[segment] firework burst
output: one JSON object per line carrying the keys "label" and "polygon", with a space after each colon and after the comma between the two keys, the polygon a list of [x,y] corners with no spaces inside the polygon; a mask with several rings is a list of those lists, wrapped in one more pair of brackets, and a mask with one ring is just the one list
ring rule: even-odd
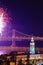
{"label": "firework burst", "polygon": [[9,23],[11,18],[9,17],[7,11],[2,8],[0,8],[0,32],[1,34],[4,28],[7,24],[8,23]]}

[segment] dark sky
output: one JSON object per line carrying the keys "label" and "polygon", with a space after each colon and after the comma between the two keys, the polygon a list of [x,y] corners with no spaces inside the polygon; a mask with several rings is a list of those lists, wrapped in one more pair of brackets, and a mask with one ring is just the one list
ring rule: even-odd
{"label": "dark sky", "polygon": [[1,6],[3,3],[4,6],[2,7],[6,7],[9,12],[10,12],[13,19],[13,22],[12,22],[14,26],[14,28],[22,32],[26,33],[30,35],[33,34],[35,36],[43,36],[43,2],[41,1],[36,1],[30,0],[32,1],[24,0],[15,0],[17,1],[13,0],[1,0],[1,4],[2,2]]}
{"label": "dark sky", "polygon": [[[30,35],[33,34],[33,35],[37,35],[37,36],[43,36],[43,3],[39,1],[28,1],[29,0],[25,1],[25,0],[22,1],[20,2],[20,1],[17,1],[15,5],[16,5],[16,8],[15,8],[15,16],[17,17],[15,18],[15,24],[17,28],[17,31],[19,29],[21,31],[25,33],[31,34]],[[16,24],[17,24],[17,25]]]}
{"label": "dark sky", "polygon": [[8,9],[6,10],[8,10],[10,14],[13,19],[12,24],[13,28],[15,28],[15,29],[27,34],[31,35],[32,34],[35,36],[43,36],[43,1],[39,0],[40,1],[27,0],[0,0],[0,7],[4,7]]}

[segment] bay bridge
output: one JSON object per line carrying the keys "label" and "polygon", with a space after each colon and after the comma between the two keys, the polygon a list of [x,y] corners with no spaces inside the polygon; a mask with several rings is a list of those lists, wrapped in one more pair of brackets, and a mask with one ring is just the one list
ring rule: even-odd
{"label": "bay bridge", "polygon": [[[29,51],[29,47],[20,47],[16,46],[16,42],[14,41],[19,41],[26,40],[31,41],[31,37],[33,37],[31,35],[28,35],[14,29],[11,31],[10,32],[8,31],[4,34],[6,35],[0,35],[0,41],[4,41],[2,42],[7,41],[12,41],[12,44],[9,46],[0,46],[0,52],[3,52],[6,54],[7,53],[13,51]],[[43,41],[43,37],[35,36],[33,36],[34,39],[36,41]],[[36,51],[40,50],[43,51],[43,48],[38,48],[37,46]],[[13,34],[10,36],[5,34],[8,34],[11,32]],[[2,53],[2,54],[3,54],[4,53]]]}

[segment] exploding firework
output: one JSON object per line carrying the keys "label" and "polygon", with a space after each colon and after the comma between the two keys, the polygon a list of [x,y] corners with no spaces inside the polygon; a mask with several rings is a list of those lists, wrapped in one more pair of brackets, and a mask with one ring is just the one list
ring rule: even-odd
{"label": "exploding firework", "polygon": [[10,19],[11,19],[8,15],[7,11],[2,8],[0,8],[0,32],[1,34],[4,28],[7,24],[8,22],[9,24]]}

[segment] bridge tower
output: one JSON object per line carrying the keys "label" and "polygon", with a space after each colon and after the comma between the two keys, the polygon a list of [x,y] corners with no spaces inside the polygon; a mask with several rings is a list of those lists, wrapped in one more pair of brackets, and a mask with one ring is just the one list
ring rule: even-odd
{"label": "bridge tower", "polygon": [[15,46],[15,30],[13,28],[12,33],[12,45],[10,46]]}

